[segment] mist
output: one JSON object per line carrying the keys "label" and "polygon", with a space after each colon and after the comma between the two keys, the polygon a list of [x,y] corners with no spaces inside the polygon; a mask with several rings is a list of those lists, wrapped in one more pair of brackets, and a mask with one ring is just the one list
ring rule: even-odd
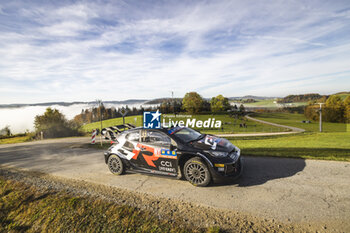
{"label": "mist", "polygon": [[[98,107],[93,104],[75,104],[68,106],[57,105],[45,106],[30,106],[14,108],[0,108],[0,129],[4,128],[5,126],[9,126],[12,133],[15,134],[19,133],[23,133],[27,130],[34,131],[34,120],[35,116],[43,114],[48,107],[54,108],[58,110],[65,115],[65,117],[69,120],[73,119],[76,115],[81,113],[82,109],[88,109],[94,107]],[[125,104],[103,104],[107,108],[114,107],[116,108],[125,107]],[[134,107],[139,108],[142,104],[141,102],[136,104],[128,104],[129,109]]]}

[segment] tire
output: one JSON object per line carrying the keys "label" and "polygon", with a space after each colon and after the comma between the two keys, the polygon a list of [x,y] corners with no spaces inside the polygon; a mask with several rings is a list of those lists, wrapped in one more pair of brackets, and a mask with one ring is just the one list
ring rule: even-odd
{"label": "tire", "polygon": [[109,156],[107,165],[108,165],[109,170],[115,175],[120,175],[124,173],[125,171],[125,167],[121,159],[117,155],[113,154]]}
{"label": "tire", "polygon": [[202,160],[202,159],[198,157],[195,157],[190,159],[185,163],[183,171],[185,177],[192,185],[197,186],[204,187],[208,185],[210,183],[211,179],[211,175],[207,166]]}

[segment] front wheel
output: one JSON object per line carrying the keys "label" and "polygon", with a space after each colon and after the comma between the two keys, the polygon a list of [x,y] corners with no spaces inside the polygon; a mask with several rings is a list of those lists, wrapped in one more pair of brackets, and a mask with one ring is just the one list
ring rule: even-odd
{"label": "front wheel", "polygon": [[195,157],[190,159],[185,163],[184,168],[184,173],[185,177],[189,182],[195,186],[199,186],[203,187],[208,185],[210,183],[211,179],[211,175],[206,164],[198,157]]}
{"label": "front wheel", "polygon": [[119,156],[113,154],[109,156],[108,161],[108,167],[111,172],[116,175],[120,175],[124,173],[125,169],[124,165],[122,161],[119,157]]}

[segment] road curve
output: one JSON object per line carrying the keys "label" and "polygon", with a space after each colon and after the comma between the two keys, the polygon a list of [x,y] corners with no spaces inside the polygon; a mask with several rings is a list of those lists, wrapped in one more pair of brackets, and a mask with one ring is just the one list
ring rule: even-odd
{"label": "road curve", "polygon": [[282,135],[300,133],[305,132],[305,130],[300,128],[289,126],[278,124],[262,120],[257,119],[249,116],[248,114],[247,116],[245,116],[247,119],[261,123],[284,128],[291,130],[291,131],[280,132],[260,133],[253,133],[235,134],[218,134],[215,136],[224,137],[240,137],[259,136],[267,136]]}
{"label": "road curve", "polygon": [[214,185],[204,188],[193,187],[187,181],[137,174],[128,174],[121,176],[115,176],[110,173],[104,162],[103,154],[101,150],[92,149],[85,146],[89,142],[89,138],[66,138],[15,144],[0,145],[0,165],[4,167],[12,167],[32,171],[37,171],[64,178],[81,180],[148,194],[156,196],[191,202],[216,208],[241,212],[268,219],[273,219],[284,222],[300,224],[318,224],[324,227],[338,231],[350,231],[350,200],[349,196],[350,190],[350,162],[338,162],[279,158],[257,157],[243,157],[245,169],[242,178],[232,185]]}
{"label": "road curve", "polygon": [[289,129],[293,132],[304,132],[305,130],[300,128],[289,126],[273,123],[267,121],[261,120],[251,117],[248,115],[244,117],[248,118],[247,119],[262,123],[271,125],[279,127],[281,127]]}

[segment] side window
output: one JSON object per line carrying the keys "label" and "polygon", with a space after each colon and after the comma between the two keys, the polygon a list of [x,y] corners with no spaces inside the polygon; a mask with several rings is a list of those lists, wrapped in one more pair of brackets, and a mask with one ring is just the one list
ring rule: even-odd
{"label": "side window", "polygon": [[131,141],[134,142],[139,142],[139,139],[140,135],[139,130],[131,132],[130,133],[126,135],[126,139]]}
{"label": "side window", "polygon": [[150,145],[161,147],[170,147],[171,141],[171,139],[166,135],[162,133],[154,131],[147,131],[144,133],[144,137],[142,137],[142,142],[146,143]]}

